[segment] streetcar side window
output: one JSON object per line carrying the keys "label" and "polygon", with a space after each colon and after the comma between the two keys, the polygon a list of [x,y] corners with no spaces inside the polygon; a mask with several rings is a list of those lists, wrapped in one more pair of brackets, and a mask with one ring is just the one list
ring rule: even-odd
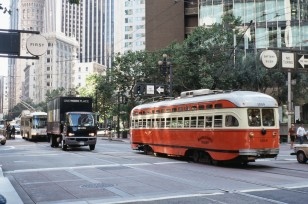
{"label": "streetcar side window", "polygon": [[262,125],[265,126],[273,126],[275,125],[274,114],[274,110],[272,109],[262,109]]}
{"label": "streetcar side window", "polygon": [[178,117],[177,126],[178,128],[182,128],[183,126],[183,118],[182,117]]}
{"label": "streetcar side window", "polygon": [[248,125],[251,126],[259,126],[261,125],[260,114],[260,109],[256,109],[256,108],[254,109],[252,108],[247,110],[248,116]]}
{"label": "streetcar side window", "polygon": [[146,119],[143,119],[142,123],[142,127],[145,128],[146,126]]}
{"label": "streetcar side window", "polygon": [[228,127],[235,127],[239,126],[239,122],[238,122],[237,118],[231,115],[226,115],[225,120],[225,126]]}
{"label": "streetcar side window", "polygon": [[212,127],[212,121],[213,117],[211,116],[206,116],[206,127]]}
{"label": "streetcar side window", "polygon": [[155,127],[159,128],[160,126],[160,120],[161,119],[157,118],[155,120],[154,128]]}
{"label": "streetcar side window", "polygon": [[223,119],[222,115],[215,115],[214,118],[214,127],[222,127],[222,117]]}
{"label": "streetcar side window", "polygon": [[193,116],[192,118],[191,116],[191,122],[190,127],[195,128],[197,123],[197,117]]}
{"label": "streetcar side window", "polygon": [[170,118],[166,118],[166,127],[170,127],[170,123],[171,119]]}
{"label": "streetcar side window", "polygon": [[204,110],[205,109],[204,105],[199,105],[198,108],[200,110]]}
{"label": "streetcar side window", "polygon": [[147,128],[151,128],[152,127],[151,120],[152,119],[147,119],[147,123],[146,126]]}
{"label": "streetcar side window", "polygon": [[165,126],[165,118],[161,118],[160,125],[161,128],[164,128]]}
{"label": "streetcar side window", "polygon": [[190,119],[189,117],[184,117],[184,128],[185,128],[189,127]]}
{"label": "streetcar side window", "polygon": [[138,123],[139,124],[138,127],[141,128],[142,126],[142,120],[139,120]]}
{"label": "streetcar side window", "polygon": [[173,128],[177,126],[177,118],[172,118],[171,121],[171,127],[173,127]]}
{"label": "streetcar side window", "polygon": [[198,126],[199,128],[203,128],[204,126],[204,116],[198,116]]}

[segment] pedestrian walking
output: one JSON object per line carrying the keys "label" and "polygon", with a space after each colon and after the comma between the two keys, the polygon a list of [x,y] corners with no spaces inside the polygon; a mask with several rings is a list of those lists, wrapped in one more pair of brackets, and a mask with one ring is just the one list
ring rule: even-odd
{"label": "pedestrian walking", "polygon": [[9,122],[6,127],[6,135],[7,139],[10,139],[11,135],[11,127]]}
{"label": "pedestrian walking", "polygon": [[294,124],[291,124],[291,127],[289,128],[288,135],[290,138],[291,143],[290,141],[291,146],[290,144],[290,149],[293,149],[294,141],[295,143],[296,134],[296,130]]}
{"label": "pedestrian walking", "polygon": [[15,126],[13,125],[11,129],[11,137],[15,139],[15,133],[16,129],[15,131]]}
{"label": "pedestrian walking", "polygon": [[303,144],[304,140],[304,136],[306,135],[306,132],[302,124],[300,124],[300,125],[297,129],[297,133],[296,133],[299,140],[300,144]]}

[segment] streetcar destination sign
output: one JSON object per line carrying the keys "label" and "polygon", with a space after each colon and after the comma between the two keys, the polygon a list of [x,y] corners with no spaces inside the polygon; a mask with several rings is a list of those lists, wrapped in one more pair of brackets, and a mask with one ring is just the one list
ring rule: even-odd
{"label": "streetcar destination sign", "polygon": [[272,50],[266,50],[262,52],[260,56],[260,60],[265,67],[270,69],[275,67],[277,63],[278,59],[276,53]]}

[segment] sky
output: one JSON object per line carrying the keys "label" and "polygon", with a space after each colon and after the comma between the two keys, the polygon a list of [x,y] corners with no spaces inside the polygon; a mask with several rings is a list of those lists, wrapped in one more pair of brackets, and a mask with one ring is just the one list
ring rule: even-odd
{"label": "sky", "polygon": [[[7,13],[3,14],[2,9],[0,12],[0,29],[9,29],[9,21],[10,15]],[[0,76],[7,76],[8,59],[3,57],[0,57]],[[5,7],[9,8],[10,2],[10,0],[0,0],[0,4],[1,3],[3,7]]]}

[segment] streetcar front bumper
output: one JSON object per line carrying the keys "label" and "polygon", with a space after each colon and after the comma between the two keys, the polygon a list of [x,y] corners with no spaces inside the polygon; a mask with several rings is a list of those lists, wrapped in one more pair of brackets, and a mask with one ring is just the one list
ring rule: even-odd
{"label": "streetcar front bumper", "polygon": [[273,158],[277,156],[279,152],[279,148],[267,148],[265,149],[240,149],[239,151],[239,155],[242,156],[252,157],[259,158]]}

